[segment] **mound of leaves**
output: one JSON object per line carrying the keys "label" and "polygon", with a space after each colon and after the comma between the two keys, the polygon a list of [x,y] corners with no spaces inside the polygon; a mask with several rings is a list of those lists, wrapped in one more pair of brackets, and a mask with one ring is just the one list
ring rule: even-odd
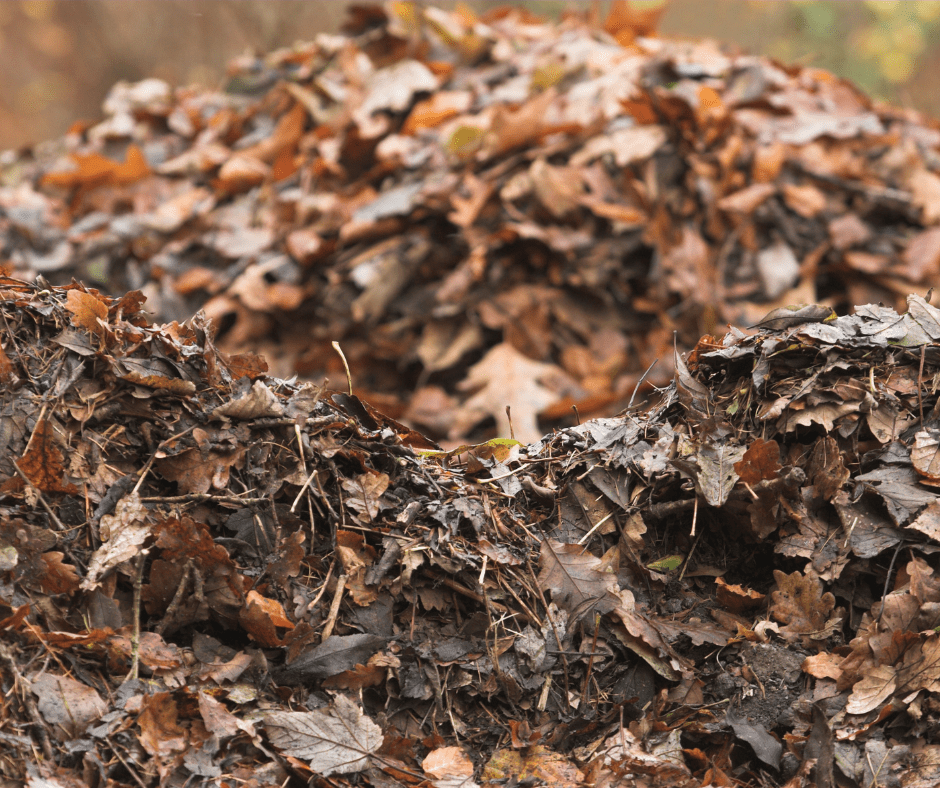
{"label": "mound of leaves", "polygon": [[736,786],[932,786],[940,779],[940,547],[940,395],[940,310],[914,295],[905,314],[871,304],[839,318],[827,307],[774,310],[754,330],[701,339],[655,407],[561,429],[529,445],[500,439],[445,452],[357,398],[270,377],[262,357],[219,352],[201,319],[153,326],[143,318],[140,292],[113,299],[79,285],[47,288],[1,279],[0,451],[0,772],[4,786],[305,785],[494,786],[526,781],[555,785]]}
{"label": "mound of leaves", "polygon": [[226,90],[176,89],[156,79],[116,86],[104,102],[105,121],[77,127],[60,141],[4,158],[0,206],[0,261],[10,273],[64,285],[73,277],[112,295],[142,288],[156,320],[184,320],[202,307],[220,329],[217,342],[226,353],[263,352],[281,377],[343,381],[342,364],[329,345],[339,340],[362,396],[439,439],[510,433],[507,403],[517,438],[536,441],[548,424],[573,423],[572,404],[584,415],[608,415],[625,406],[644,370],[660,358],[646,385],[669,382],[674,331],[683,349],[727,323],[750,325],[776,305],[825,302],[844,313],[852,304],[885,302],[903,310],[903,297],[940,283],[940,130],[912,112],[876,105],[851,85],[823,71],[723,52],[714,42],[668,42],[651,36],[655,21],[616,1],[604,21],[585,11],[550,23],[522,9],[502,9],[481,17],[408,3],[355,7],[343,35],[328,35],[261,57],[236,60]]}

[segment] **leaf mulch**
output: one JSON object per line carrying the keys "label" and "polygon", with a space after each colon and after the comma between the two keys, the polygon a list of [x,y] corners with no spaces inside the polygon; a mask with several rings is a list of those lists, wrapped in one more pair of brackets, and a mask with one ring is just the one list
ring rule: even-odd
{"label": "leaf mulch", "polygon": [[[0,775],[4,786],[430,786],[933,786],[940,782],[940,579],[937,574],[940,533],[940,316],[927,290],[940,282],[940,127],[912,112],[879,105],[830,73],[651,36],[656,21],[615,1],[606,20],[583,11],[549,23],[517,8],[482,16],[405,3],[354,7],[344,33],[234,63],[224,90],[172,89],[157,79],[114,86],[101,124],[78,124],[65,138],[0,158]],[[357,396],[298,381],[347,378],[335,340],[348,360]]]}
{"label": "leaf mulch", "polygon": [[202,318],[154,326],[144,319],[139,291],[114,299],[78,284],[45,288],[8,278],[1,280],[0,454],[0,772],[4,786],[372,785],[497,786],[522,784],[628,786],[933,786],[940,780],[940,547],[940,310],[914,295],[905,314],[871,304],[838,318],[825,306],[773,310],[754,330],[702,338],[653,407],[560,429],[531,444],[496,440],[447,452],[351,395],[276,379],[258,355],[227,356],[216,348]]}
{"label": "leaf mulch", "polygon": [[640,391],[669,383],[674,332],[681,350],[730,323],[748,327],[777,305],[826,302],[843,314],[854,304],[884,302],[903,312],[905,296],[940,284],[940,129],[912,111],[878,105],[850,84],[824,71],[726,52],[713,42],[669,41],[650,36],[656,20],[615,1],[607,19],[594,18],[588,8],[551,23],[520,9],[503,9],[481,17],[409,3],[354,7],[344,32],[234,63],[225,89],[172,88],[158,79],[116,85],[105,101],[103,122],[79,125],[60,140],[0,159],[0,263],[10,275],[65,285],[73,278],[116,296],[141,288],[153,320],[184,320],[203,307],[216,326],[222,351],[263,353],[279,377],[301,376],[341,387],[345,372],[330,343],[341,343],[361,397],[450,445],[509,433],[508,403],[515,435],[526,443],[576,419],[615,413],[626,405],[644,371],[659,359]]}

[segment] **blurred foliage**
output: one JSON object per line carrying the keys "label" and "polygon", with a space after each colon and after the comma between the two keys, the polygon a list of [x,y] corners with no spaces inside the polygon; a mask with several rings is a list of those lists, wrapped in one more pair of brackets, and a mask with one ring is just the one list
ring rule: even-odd
{"label": "blurred foliage", "polygon": [[[103,0],[80,3],[65,0],[6,0],[0,3],[0,130],[0,149],[58,136],[76,120],[93,120],[99,116],[101,102],[113,82],[155,76],[176,84],[222,85],[227,60],[248,50],[265,51],[338,28],[344,14],[344,3],[291,0],[247,0],[224,2],[213,0]],[[940,117],[940,0],[883,0],[768,3],[751,0],[672,0],[660,24],[663,34],[715,38],[785,61],[820,66],[855,82],[874,97],[910,106]],[[555,15],[571,3],[543,0],[526,4],[538,14]],[[501,4],[490,0],[466,3],[479,10]],[[664,2],[660,0],[638,0],[637,5]]]}
{"label": "blurred foliage", "polygon": [[[792,21],[790,34],[782,36],[777,46],[783,59],[791,59],[799,46],[818,53],[816,64],[849,78],[873,96],[889,100],[895,98],[897,87],[910,83],[927,56],[938,57],[936,35],[940,27],[940,3],[935,0],[867,0],[863,3],[793,2],[788,9]],[[848,46],[833,46],[842,41],[848,42]]]}

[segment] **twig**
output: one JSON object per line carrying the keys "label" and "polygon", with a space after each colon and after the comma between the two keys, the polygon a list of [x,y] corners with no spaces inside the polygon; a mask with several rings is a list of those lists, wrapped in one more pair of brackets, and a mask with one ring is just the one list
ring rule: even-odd
{"label": "twig", "polygon": [[592,675],[598,636],[601,620],[601,615],[595,611],[594,631],[593,634],[591,650],[584,678],[582,685],[580,702],[583,704],[589,701],[588,691],[590,679]]}
{"label": "twig", "polygon": [[510,440],[515,440],[514,435],[514,431],[511,416],[511,408],[508,404],[505,409],[507,417],[509,423],[510,435]]}
{"label": "twig", "polygon": [[920,420],[920,425],[923,429],[924,422],[923,399],[923,394],[922,390],[923,386],[923,373],[925,362],[926,345],[922,345],[919,366],[917,391]]}
{"label": "twig", "polygon": [[[305,491],[307,492],[308,514],[310,522],[311,538],[311,547],[315,541],[315,526],[312,496],[309,491],[309,486],[314,474],[317,472],[315,468],[307,478],[297,497],[290,508],[292,514],[295,510],[297,505]],[[294,428],[302,467],[305,474],[307,471],[307,462],[304,454],[303,437],[299,424],[295,423]]]}
{"label": "twig", "polygon": [[146,464],[140,472],[140,476],[135,486],[131,492],[132,494],[138,492],[143,482],[158,454],[161,450],[174,441],[183,437],[191,431],[195,429],[198,425],[194,424],[179,433],[171,436],[159,443]]}
{"label": "twig", "polygon": [[51,763],[55,762],[54,756],[46,724],[40,714],[32,693],[30,682],[20,673],[7,644],[0,640],[0,660],[9,670],[13,675],[15,685],[19,685],[23,692],[22,698],[28,714],[36,728],[40,741],[41,748],[46,759]]}
{"label": "twig", "polygon": [[876,620],[876,624],[880,625],[881,620],[884,613],[885,603],[885,599],[888,593],[889,585],[896,560],[901,549],[904,545],[904,543],[900,541],[895,550],[890,563],[886,577],[881,603],[881,608],[877,619]]}
{"label": "twig", "polygon": [[694,499],[682,499],[680,500],[663,502],[651,505],[642,514],[648,515],[656,519],[664,519],[678,513],[686,511],[693,508],[694,504]]}
{"label": "twig", "polygon": [[14,349],[18,358],[20,366],[26,377],[35,389],[36,383],[31,374],[25,356],[19,346],[14,332],[10,325],[5,311],[0,311],[0,316],[2,316],[5,327],[9,336],[12,348]]}
{"label": "twig", "polygon": [[[535,614],[523,601],[514,589],[513,590],[512,584],[501,584],[501,587],[509,592],[513,596],[523,609],[526,615],[534,625],[540,629],[544,625]],[[518,582],[525,588],[525,584],[521,578],[517,578]]]}
{"label": "twig", "polygon": [[189,579],[193,566],[193,560],[191,557],[184,565],[182,577],[172,600],[159,624],[155,627],[154,631],[162,637],[169,625],[173,620],[182,603]]}
{"label": "twig", "polygon": [[140,498],[141,503],[160,503],[171,504],[194,503],[208,502],[234,504],[242,505],[249,504],[260,504],[269,502],[269,498],[247,498],[236,496],[230,496],[214,495],[206,493],[193,493],[184,495],[160,497],[162,496]]}
{"label": "twig", "polygon": [[477,593],[447,576],[431,571],[426,570],[427,574],[439,582],[462,595],[467,597],[481,604],[489,604],[496,610],[501,613],[507,612],[507,608],[503,605],[494,601],[488,601],[487,597]]}
{"label": "twig", "polygon": [[58,518],[44,497],[41,490],[30,480],[20,468],[15,460],[11,460],[13,466],[19,475],[28,486],[35,491],[38,500],[53,522],[57,530],[62,531],[66,531],[65,527]]}
{"label": "twig", "polygon": [[[605,523],[616,513],[613,510],[602,518],[586,533],[578,540],[577,544],[582,545]],[[694,531],[694,520],[693,522],[693,533]]]}
{"label": "twig", "polygon": [[691,559],[700,540],[703,532],[700,532],[696,538],[684,562],[682,569],[678,578],[678,582],[682,581],[690,563]]}
{"label": "twig", "polygon": [[317,604],[326,592],[330,578],[331,578],[336,563],[336,559],[334,559],[329,568],[320,591],[315,598],[306,604],[303,615],[309,613]]}
{"label": "twig", "polygon": [[132,664],[125,680],[137,680],[139,672],[140,630],[140,612],[143,576],[147,550],[141,550],[137,559],[137,571],[134,585],[133,608],[133,626],[131,639],[132,657]]}
{"label": "twig", "polygon": [[348,392],[351,397],[353,394],[353,388],[350,369],[345,356],[338,342],[332,340],[331,344],[334,350],[337,352],[341,359],[345,370],[348,387]]}
{"label": "twig", "polygon": [[[561,658],[564,668],[563,672],[565,683],[565,704],[569,709],[571,706],[571,695],[569,673],[569,664],[564,649],[554,618],[551,614],[550,608],[542,588],[538,585],[538,581],[531,564],[527,564],[527,568],[532,578],[535,587],[538,592],[546,612],[546,619],[550,623]],[[543,544],[550,545],[547,541]]]}
{"label": "twig", "polygon": [[120,754],[115,743],[111,741],[110,737],[106,736],[105,739],[111,746],[111,751],[118,759],[131,775],[141,788],[148,788],[147,784],[140,778],[132,767]]}
{"label": "twig", "polygon": [[628,411],[632,408],[634,401],[640,387],[655,366],[658,362],[658,359],[654,359],[653,361],[646,370],[636,384],[626,409]]}
{"label": "twig", "polygon": [[330,636],[337,620],[347,578],[345,574],[338,576],[336,590],[331,605],[327,620],[324,626],[322,633],[321,642],[326,641]]}

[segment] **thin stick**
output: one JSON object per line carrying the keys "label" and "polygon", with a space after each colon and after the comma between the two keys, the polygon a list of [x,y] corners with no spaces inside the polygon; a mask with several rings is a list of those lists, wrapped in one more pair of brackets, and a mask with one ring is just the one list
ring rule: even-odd
{"label": "thin stick", "polygon": [[307,614],[314,609],[326,591],[336,563],[336,559],[334,559],[329,568],[320,591],[314,599],[307,603],[304,610],[303,615]]}
{"label": "thin stick", "polygon": [[141,551],[137,559],[137,571],[134,585],[133,608],[133,627],[131,640],[132,654],[132,666],[125,680],[137,680],[139,671],[140,631],[140,611],[142,591],[142,583],[147,551]]}
{"label": "thin stick", "polygon": [[159,444],[152,454],[145,466],[140,472],[139,478],[134,488],[132,489],[131,494],[138,493],[141,486],[146,476],[149,472],[159,452],[168,445],[174,441],[184,436],[199,426],[195,424],[177,434],[170,436]]}
{"label": "thin stick", "polygon": [[546,612],[546,619],[551,626],[564,668],[563,672],[565,685],[565,707],[571,708],[571,694],[569,674],[569,665],[555,621],[553,617],[546,597],[542,588],[539,586],[538,581],[531,564],[527,564],[527,568]]}
{"label": "thin stick", "polygon": [[885,603],[885,599],[887,595],[892,574],[898,555],[904,544],[903,542],[899,542],[895,550],[890,563],[886,577],[881,604],[881,608],[875,624],[880,625],[881,620],[884,613]]}
{"label": "thin stick", "polygon": [[111,750],[121,763],[127,770],[141,788],[147,788],[147,784],[139,777],[132,767],[121,755],[118,751],[117,744],[108,737],[106,735],[105,739],[111,746]]}
{"label": "thin stick", "polygon": [[179,504],[209,502],[224,504],[245,505],[267,503],[269,498],[246,498],[235,496],[214,495],[206,493],[192,493],[178,496],[141,497],[139,502],[148,503]]}
{"label": "thin stick", "polygon": [[181,606],[187,588],[189,583],[190,574],[193,569],[193,560],[191,557],[184,565],[182,577],[172,600],[159,624],[155,627],[154,631],[162,637],[165,633],[169,625],[174,619],[177,612]]}
{"label": "thin stick", "polygon": [[[599,528],[611,518],[616,513],[612,510],[610,513],[598,521],[577,543],[579,545],[583,545],[595,532]],[[694,531],[694,525],[693,527],[693,533]]]}
{"label": "thin stick", "polygon": [[921,352],[918,377],[918,384],[917,389],[920,420],[921,428],[924,424],[923,397],[922,389],[923,387],[923,373],[925,361],[926,345],[921,346]]}
{"label": "thin stick", "polygon": [[592,639],[591,654],[589,658],[585,675],[581,690],[581,703],[587,703],[589,700],[588,692],[590,679],[592,674],[596,649],[601,616],[595,612],[594,630]]}
{"label": "thin stick", "polygon": [[326,641],[330,636],[337,620],[347,578],[345,574],[338,576],[336,590],[332,601],[330,610],[322,634],[321,642]]}
{"label": "thin stick", "polygon": [[629,410],[633,405],[636,396],[640,387],[655,366],[658,362],[658,359],[654,359],[650,365],[638,381],[635,387],[631,397],[628,403],[627,410]]}
{"label": "thin stick", "polygon": [[308,489],[310,485],[317,473],[317,469],[313,469],[307,477],[296,497],[289,511],[290,513],[294,512],[303,495]]}
{"label": "thin stick", "polygon": [[35,492],[38,500],[53,522],[57,530],[62,531],[66,531],[65,527],[61,522],[45,499],[41,491],[25,474],[20,468],[15,460],[11,460],[13,466],[28,487],[32,488]]}
{"label": "thin stick", "polygon": [[6,643],[0,641],[0,663],[4,664],[13,676],[15,689],[18,685],[22,691],[22,699],[38,735],[43,753],[49,763],[54,763],[55,759],[50,740],[47,725],[38,710],[32,691],[30,682],[20,672],[16,664],[15,660]]}
{"label": "thin stick", "polygon": [[341,359],[345,370],[348,387],[348,392],[351,397],[353,394],[353,388],[350,370],[345,356],[338,342],[332,340],[331,344],[334,350],[337,352]]}
{"label": "thin stick", "polygon": [[684,577],[696,548],[701,538],[701,532],[696,538],[686,558],[679,576],[677,582],[681,582]]}

